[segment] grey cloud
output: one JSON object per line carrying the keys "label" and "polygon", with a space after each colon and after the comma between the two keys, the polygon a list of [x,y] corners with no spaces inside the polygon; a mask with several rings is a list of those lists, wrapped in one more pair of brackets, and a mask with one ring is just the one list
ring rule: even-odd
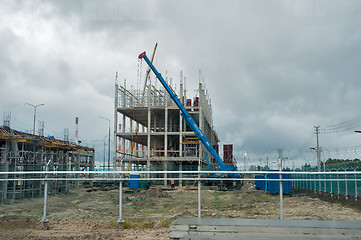
{"label": "grey cloud", "polygon": [[[60,124],[57,119],[72,126],[72,120],[78,113],[84,121],[84,131],[95,129],[93,133],[87,132],[89,138],[102,138],[104,123],[98,120],[98,115],[112,116],[114,79],[115,71],[119,71],[119,82],[127,78],[128,86],[141,84],[137,78],[137,55],[144,50],[152,52],[155,42],[159,43],[155,64],[164,76],[166,70],[177,84],[181,68],[187,78],[188,93],[190,97],[198,83],[198,70],[201,69],[212,100],[216,129],[221,139],[228,143],[234,143],[237,149],[249,148],[259,151],[277,148],[297,149],[312,132],[314,125],[332,124],[353,117],[359,108],[361,82],[359,82],[361,53],[360,49],[361,33],[359,29],[361,18],[359,12],[361,5],[358,1],[262,1],[184,1],[180,3],[160,1],[92,1],[19,1],[15,4],[9,1],[2,12],[6,19],[23,18],[32,23],[34,32],[30,39],[44,26],[52,34],[48,41],[54,44],[48,50],[40,49],[37,44],[34,50],[27,39],[22,39],[12,31],[18,27],[10,23],[0,25],[0,80],[9,91],[17,90],[13,97],[6,93],[2,94],[1,110],[8,109],[27,101],[45,101],[49,107],[55,105],[58,111],[46,110],[55,117],[46,119],[54,129]],[[324,136],[323,144],[330,147],[355,145],[355,138],[348,133],[339,138],[343,142],[338,142],[336,136]],[[42,94],[31,96],[30,90]],[[99,124],[99,130],[91,124]]]}

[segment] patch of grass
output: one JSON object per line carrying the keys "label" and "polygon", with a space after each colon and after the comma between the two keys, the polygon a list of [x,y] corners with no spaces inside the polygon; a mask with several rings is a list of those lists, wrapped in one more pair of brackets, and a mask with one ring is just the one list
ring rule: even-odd
{"label": "patch of grass", "polygon": [[160,225],[163,227],[169,227],[172,222],[173,221],[169,219],[167,220],[162,220],[160,221]]}
{"label": "patch of grass", "polygon": [[1,217],[1,220],[15,220],[20,219],[19,215],[8,215]]}
{"label": "patch of grass", "polygon": [[270,195],[263,194],[265,195],[260,195],[257,197],[261,200],[266,201],[270,201],[272,199]]}
{"label": "patch of grass", "polygon": [[12,231],[16,230],[16,227],[14,226],[9,225],[5,225],[4,228],[6,230]]}
{"label": "patch of grass", "polygon": [[125,222],[123,224],[123,228],[126,229],[131,228],[132,225],[129,221],[125,220]]}
{"label": "patch of grass", "polygon": [[150,221],[143,221],[145,222],[141,222],[138,227],[143,229],[148,228],[152,228],[154,226],[154,222]]}
{"label": "patch of grass", "polygon": [[214,202],[215,206],[219,208],[221,205],[221,201],[219,196],[221,195],[217,192],[216,192],[213,194],[214,198]]}

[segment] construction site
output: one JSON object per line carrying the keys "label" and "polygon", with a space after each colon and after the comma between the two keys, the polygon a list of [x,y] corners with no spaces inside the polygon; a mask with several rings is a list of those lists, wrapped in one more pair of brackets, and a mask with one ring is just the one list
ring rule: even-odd
{"label": "construction site", "polygon": [[[280,149],[278,170],[254,171],[240,171],[233,156],[233,144],[221,144],[213,125],[212,106],[201,73],[194,96],[188,93],[185,79],[181,70],[178,86],[171,78],[163,78],[143,51],[139,56],[139,61],[144,60],[149,66],[143,88],[127,87],[126,79],[120,83],[116,77],[114,101],[114,146],[112,170],[108,165],[108,171],[95,172],[95,148],[80,146],[77,139],[78,119],[76,119],[76,141],[72,142],[13,130],[7,122],[0,128],[1,166],[1,178],[0,233],[7,239],[175,239],[220,239],[224,236],[239,239],[287,239],[291,236],[301,239],[339,239],[354,239],[361,234],[361,229],[359,225],[361,208],[358,200],[360,172],[356,167],[353,172],[344,170],[343,175],[327,172],[299,172],[282,167],[282,153]],[[150,70],[154,73],[157,79],[151,81]],[[253,238],[256,232],[260,238]],[[162,86],[157,86],[158,79]]]}

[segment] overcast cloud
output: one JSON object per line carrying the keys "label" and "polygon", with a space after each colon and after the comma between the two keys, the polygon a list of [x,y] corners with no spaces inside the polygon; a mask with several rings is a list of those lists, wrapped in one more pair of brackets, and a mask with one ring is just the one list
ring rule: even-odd
{"label": "overcast cloud", "polygon": [[[99,115],[113,119],[115,71],[119,71],[119,80],[127,79],[128,85],[137,86],[138,55],[143,51],[152,52],[155,42],[159,43],[155,63],[159,71],[171,77],[178,83],[180,69],[187,78],[188,95],[193,94],[199,79],[198,73],[201,68],[212,102],[215,128],[222,142],[235,144],[236,157],[240,158],[245,151],[250,152],[250,162],[266,156],[272,157],[278,148],[283,148],[289,158],[307,161],[314,164],[314,154],[308,149],[315,146],[314,125],[324,127],[346,121],[361,114],[361,82],[359,78],[361,71],[361,1],[308,0],[210,1],[59,1],[20,1],[4,0],[0,9],[0,110],[12,112],[11,127],[23,131],[32,130],[33,109],[23,103],[46,104],[38,108],[37,120],[45,121],[45,134],[63,138],[63,128],[69,128],[70,138],[74,139],[74,120],[77,115],[80,119],[79,136],[84,143],[101,151],[104,137],[107,133],[107,123]],[[359,148],[350,148],[361,144],[361,136],[354,133],[357,125],[347,131],[320,135],[320,141],[324,151],[324,157],[358,157]],[[333,154],[335,148],[346,150]]]}

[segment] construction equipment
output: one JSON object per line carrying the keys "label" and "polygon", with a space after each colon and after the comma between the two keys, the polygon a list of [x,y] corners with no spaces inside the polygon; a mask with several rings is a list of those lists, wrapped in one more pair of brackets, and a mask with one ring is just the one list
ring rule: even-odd
{"label": "construction equipment", "polygon": [[[181,115],[188,125],[192,130],[196,136],[202,143],[206,149],[212,156],[216,161],[220,167],[219,170],[222,171],[237,171],[237,166],[231,165],[226,165],[224,162],[215,150],[207,138],[201,130],[197,124],[185,108],[174,92],[170,87],[165,81],[161,75],[156,69],[152,63],[147,57],[145,51],[139,55],[139,59],[144,59],[163,86],[175,103],[179,109]],[[229,174],[222,175],[227,178],[232,178],[236,179],[241,178],[240,174],[233,173]],[[228,185],[233,186],[232,180],[222,181],[228,189]],[[241,184],[241,181],[237,181],[237,188],[240,188]],[[223,182],[228,182],[226,184]]]}

